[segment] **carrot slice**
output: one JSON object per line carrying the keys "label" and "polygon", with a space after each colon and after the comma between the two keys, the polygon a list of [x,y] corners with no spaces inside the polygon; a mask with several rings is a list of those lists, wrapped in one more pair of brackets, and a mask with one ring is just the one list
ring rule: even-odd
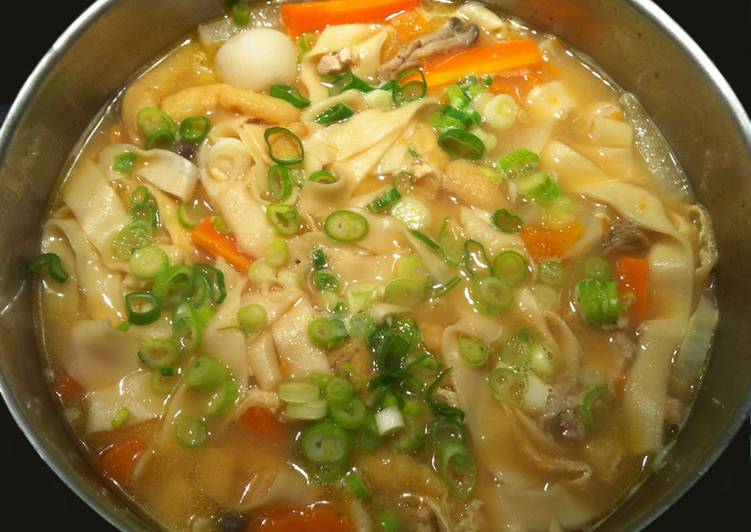
{"label": "carrot slice", "polygon": [[240,418],[240,422],[251,431],[254,436],[267,443],[276,443],[283,440],[286,430],[285,425],[280,422],[274,413],[262,406],[251,406],[243,412]]}
{"label": "carrot slice", "polygon": [[71,403],[79,401],[83,398],[86,392],[85,388],[73,378],[67,375],[59,375],[55,381],[55,388],[58,394],[65,403]]}
{"label": "carrot slice", "polygon": [[403,45],[430,32],[435,28],[426,16],[424,11],[419,8],[415,8],[400,14],[391,18],[389,22],[396,30],[397,37]]}
{"label": "carrot slice", "polygon": [[494,74],[538,66],[542,61],[542,55],[535,41],[531,39],[517,39],[469,49],[427,65],[425,73],[427,82],[430,87],[440,86],[454,82],[473,74],[477,75]]}
{"label": "carrot slice", "polygon": [[106,476],[112,479],[122,486],[127,487],[131,485],[133,474],[139,459],[145,449],[145,445],[140,439],[128,439],[114,444],[108,447],[101,452],[99,456],[100,463],[103,471]]}
{"label": "carrot slice", "polygon": [[543,227],[532,227],[528,226],[523,229],[521,235],[523,241],[526,249],[536,261],[557,257],[562,257],[570,249],[574,246],[584,233],[584,227],[580,224],[573,224],[571,226],[559,229],[551,229]]}
{"label": "carrot slice", "polygon": [[253,520],[245,531],[249,532],[354,532],[354,528],[349,518],[345,515],[339,513],[326,504],[307,510],[294,510],[275,512]]}
{"label": "carrot slice", "polygon": [[241,272],[247,272],[251,264],[252,260],[241,252],[237,247],[235,240],[229,236],[218,233],[210,219],[206,218],[199,225],[192,233],[192,239],[195,244],[214,256],[222,257],[234,267]]}
{"label": "carrot slice", "polygon": [[650,293],[649,263],[647,259],[630,257],[620,257],[616,262],[616,270],[619,281],[620,292],[622,296],[633,295],[634,299],[630,307],[630,311],[633,318],[638,324],[646,319],[649,313]]}
{"label": "carrot slice", "polygon": [[333,0],[321,2],[284,3],[281,8],[282,18],[290,34],[295,35],[319,30],[331,25],[354,23],[371,23],[382,22],[394,15],[420,6],[422,0],[362,0],[358,1],[348,0]]}

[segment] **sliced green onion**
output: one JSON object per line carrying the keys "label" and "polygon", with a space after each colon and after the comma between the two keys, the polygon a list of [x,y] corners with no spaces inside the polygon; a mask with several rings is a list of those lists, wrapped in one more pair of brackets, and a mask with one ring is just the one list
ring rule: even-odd
{"label": "sliced green onion", "polygon": [[492,275],[492,266],[488,257],[482,244],[475,240],[467,240],[464,244],[464,255],[462,263],[463,267],[471,277],[476,278],[488,277]]}
{"label": "sliced green onion", "polygon": [[181,445],[186,448],[197,448],[204,444],[208,438],[208,431],[204,423],[200,419],[185,415],[181,415],[174,421],[175,429],[175,434],[176,438]]}
{"label": "sliced green onion", "polygon": [[182,122],[179,130],[181,139],[192,144],[198,144],[204,140],[208,134],[211,128],[211,121],[206,116],[195,116],[184,119]]}
{"label": "sliced green onion", "polygon": [[396,272],[398,277],[412,279],[426,286],[430,278],[430,274],[426,267],[422,258],[419,254],[415,253],[398,258],[396,265]]}
{"label": "sliced green onion", "polygon": [[197,213],[193,205],[187,205],[181,202],[178,207],[178,221],[185,229],[195,229],[200,224],[202,217]]}
{"label": "sliced green onion", "polygon": [[367,408],[364,402],[360,398],[355,396],[346,402],[329,403],[329,414],[336,425],[345,429],[355,429],[361,427],[365,420],[367,412]]}
{"label": "sliced green onion", "polygon": [[400,520],[394,512],[390,511],[384,511],[379,514],[378,519],[378,525],[380,532],[400,532],[401,530]]}
{"label": "sliced green onion", "polygon": [[398,278],[389,282],[384,291],[384,300],[390,303],[401,306],[411,307],[416,305],[426,298],[426,289],[425,282],[407,278]]}
{"label": "sliced green onion", "polygon": [[246,3],[242,2],[238,2],[233,5],[232,10],[232,18],[234,22],[237,26],[242,27],[247,26],[250,22],[251,15],[250,12],[250,6]]}
{"label": "sliced green onion", "polygon": [[151,371],[150,385],[153,390],[163,395],[167,395],[173,390],[176,383],[174,376],[168,376],[163,374],[161,370],[156,369]]}
{"label": "sliced green onion", "polygon": [[454,128],[448,128],[438,137],[438,143],[446,152],[455,157],[473,160],[478,160],[482,158],[485,152],[485,147],[482,141],[476,136],[462,129]]}
{"label": "sliced green onion", "polygon": [[208,280],[210,288],[209,296],[213,303],[218,304],[223,303],[227,296],[227,295],[223,272],[217,268],[208,264],[196,264],[194,267],[197,275],[200,275]]}
{"label": "sliced green onion", "polygon": [[360,313],[352,316],[347,323],[348,330],[351,336],[365,340],[370,336],[375,329],[375,324],[373,318],[369,315],[364,313]]}
{"label": "sliced green onion", "polygon": [[278,268],[284,266],[287,262],[289,258],[289,247],[287,241],[280,238],[275,238],[266,250],[265,260],[271,267]]}
{"label": "sliced green onion", "polygon": [[416,451],[424,446],[425,427],[418,417],[419,414],[409,414],[406,410],[412,410],[421,409],[420,403],[416,401],[412,400],[405,403],[404,412],[404,418],[405,426],[392,441],[393,448],[398,452],[403,453],[411,453]]}
{"label": "sliced green onion", "polygon": [[362,239],[368,234],[369,226],[367,219],[363,216],[355,212],[344,210],[339,210],[333,212],[326,217],[324,224],[324,228],[327,235],[336,241],[345,242],[354,242]]}
{"label": "sliced green onion", "polygon": [[487,377],[487,381],[494,395],[500,400],[514,404],[520,404],[525,394],[527,387],[527,380],[523,374],[511,368],[499,367],[492,371]]}
{"label": "sliced green onion", "polygon": [[182,349],[187,350],[195,350],[201,345],[203,337],[203,327],[198,321],[193,305],[189,301],[184,301],[179,303],[176,307],[172,317],[172,327]]}
{"label": "sliced green onion", "polygon": [[283,166],[293,166],[302,163],[304,156],[304,149],[302,141],[296,135],[286,128],[280,127],[272,127],[265,130],[264,134],[264,138],[267,145],[270,158],[276,163]]}
{"label": "sliced green onion", "polygon": [[418,230],[422,229],[430,223],[431,215],[430,209],[421,201],[413,197],[405,197],[391,209],[391,215],[400,220],[411,230]]}
{"label": "sliced green onion", "polygon": [[581,408],[582,418],[587,429],[591,430],[594,424],[592,413],[592,406],[597,399],[608,393],[608,389],[602,386],[597,386],[586,393],[583,398]]}
{"label": "sliced green onion", "polygon": [[327,109],[316,116],[315,121],[320,124],[326,126],[345,121],[354,115],[353,110],[346,105],[340,102]]}
{"label": "sliced green onion", "polygon": [[446,368],[438,373],[435,379],[430,385],[425,392],[426,401],[432,410],[441,416],[458,420],[463,422],[464,416],[464,412],[460,409],[447,403],[447,402],[440,400],[436,397],[436,393],[444,379],[448,376],[453,368]]}
{"label": "sliced green onion", "polygon": [[[422,69],[410,69],[403,72],[394,80],[394,84],[392,90],[392,96],[396,105],[400,106],[415,100],[426,97],[427,91],[427,83]],[[420,80],[408,80],[415,75],[419,75]]]}
{"label": "sliced green onion", "polygon": [[462,423],[455,419],[442,417],[433,422],[428,429],[428,434],[434,445],[439,446],[445,442],[465,443],[467,438],[466,431]]}
{"label": "sliced green onion", "polygon": [[45,268],[52,279],[59,283],[63,283],[67,280],[69,276],[63,265],[59,256],[53,253],[43,253],[30,263],[29,267],[32,272],[38,273]]}
{"label": "sliced green onion", "polygon": [[402,413],[397,406],[389,406],[380,411],[375,414],[375,418],[379,433],[382,436],[392,433],[405,427],[405,421]]}
{"label": "sliced green onion", "polygon": [[267,218],[278,233],[282,235],[289,236],[297,234],[300,228],[300,216],[298,210],[293,206],[282,204],[272,204],[267,207]]}
{"label": "sliced green onion", "polygon": [[499,162],[499,167],[504,176],[510,179],[515,179],[534,171],[538,168],[540,161],[539,155],[528,149],[518,149],[505,155]]}
{"label": "sliced green onion", "polygon": [[170,339],[156,338],[143,340],[139,346],[138,355],[141,361],[149,368],[160,370],[164,368],[171,367],[177,360],[180,354],[177,343]]}
{"label": "sliced green onion", "polygon": [[325,252],[322,248],[316,248],[311,255],[311,262],[313,266],[314,270],[321,270],[327,268],[328,264],[326,257]]}
{"label": "sliced green onion", "polygon": [[159,319],[161,311],[161,306],[160,301],[156,296],[146,292],[133,292],[125,295],[125,301],[127,317],[129,322],[135,325],[147,325],[152,323]]}
{"label": "sliced green onion", "polygon": [[317,40],[317,34],[309,32],[308,33],[304,33],[300,36],[298,45],[299,49],[298,56],[298,61],[302,60],[302,59],[314,46]]}
{"label": "sliced green onion", "polygon": [[326,416],[328,408],[327,402],[322,399],[318,399],[305,403],[288,403],[285,410],[285,416],[291,419],[307,421],[313,421],[322,419]]}
{"label": "sliced green onion", "polygon": [[506,209],[500,209],[495,212],[492,217],[493,224],[501,231],[507,233],[515,233],[520,231],[523,226],[523,222],[521,218]]}
{"label": "sliced green onion", "polygon": [[529,368],[533,370],[540,376],[550,376],[554,373],[555,369],[554,361],[552,355],[548,349],[539,342],[536,341],[531,344],[528,349]]}
{"label": "sliced green onion", "polygon": [[556,287],[561,285],[565,278],[565,270],[560,262],[552,261],[542,261],[538,267],[538,275],[540,282],[547,285]]}
{"label": "sliced green onion", "polygon": [[287,382],[279,385],[278,391],[278,395],[280,399],[288,403],[293,403],[302,404],[312,402],[320,399],[320,387],[316,384],[308,382]]}
{"label": "sliced green onion", "polygon": [[276,84],[271,86],[269,92],[270,96],[281,99],[286,101],[295,107],[301,109],[308,107],[310,104],[310,100],[303,96],[298,88],[293,86]]}
{"label": "sliced green onion", "polygon": [[355,391],[353,384],[349,381],[341,377],[330,377],[327,382],[324,390],[324,394],[329,404],[339,404],[349,402],[354,396]]}
{"label": "sliced green onion", "polygon": [[454,84],[446,88],[441,96],[441,101],[446,103],[450,106],[461,109],[469,105],[470,101],[469,97],[465,93],[458,85]]}
{"label": "sliced green onion", "polygon": [[153,226],[148,222],[141,220],[137,220],[130,223],[118,232],[112,242],[112,249],[114,257],[123,261],[128,261],[134,250],[143,247],[153,244]]}
{"label": "sliced green onion", "polygon": [[340,319],[326,318],[319,318],[311,322],[308,327],[309,337],[314,344],[324,349],[332,349],[344,345],[347,341],[349,337],[345,324]]}
{"label": "sliced green onion", "polygon": [[169,267],[156,278],[152,290],[153,293],[158,299],[166,304],[174,304],[180,301],[186,297],[191,293],[193,286],[193,280],[194,272],[192,268],[182,265],[175,265]]}
{"label": "sliced green onion", "polygon": [[368,497],[368,493],[361,476],[357,469],[350,469],[345,476],[345,485],[356,498],[362,501],[366,500]]}
{"label": "sliced green onion", "polygon": [[599,257],[590,257],[585,262],[584,269],[586,277],[602,280],[613,279],[613,272],[609,263],[606,259]]}
{"label": "sliced green onion", "polygon": [[264,260],[256,260],[251,265],[248,271],[248,277],[253,284],[260,286],[266,285],[276,278],[276,270],[272,267]]}
{"label": "sliced green onion", "polygon": [[351,444],[349,435],[345,431],[329,421],[322,421],[306,429],[303,433],[300,442],[300,446],[301,452],[305,459],[314,464],[324,465],[344,462],[349,455]]}
{"label": "sliced green onion", "polygon": [[116,430],[122,427],[126,423],[129,418],[131,414],[130,410],[124,406],[119,409],[111,421],[112,428]]}
{"label": "sliced green onion", "polygon": [[606,325],[615,325],[620,317],[621,305],[616,282],[612,280],[586,279],[579,282],[576,287],[576,293],[579,307],[584,319],[588,324],[601,326]]}
{"label": "sliced green onion", "polygon": [[477,111],[471,108],[460,109],[452,106],[447,106],[443,109],[443,113],[447,116],[458,121],[466,128],[467,128],[473,125],[480,125],[482,122],[482,117]]}
{"label": "sliced green onion", "polygon": [[458,346],[460,356],[465,364],[471,367],[478,366],[485,364],[489,356],[489,352],[486,346],[478,339],[461,334],[458,338]]}
{"label": "sliced green onion", "polygon": [[118,172],[126,175],[130,175],[137,160],[138,156],[135,152],[126,151],[116,156],[115,161],[114,159],[113,169]]}
{"label": "sliced green onion", "polygon": [[159,213],[156,201],[147,187],[140,186],[135,189],[131,195],[131,204],[130,213],[134,222],[144,222],[149,224],[151,228],[155,228],[159,226]]}
{"label": "sliced green onion", "polygon": [[285,201],[292,195],[293,187],[292,178],[289,169],[280,165],[274,165],[269,168],[267,175],[268,189],[269,196],[275,201]]}
{"label": "sliced green onion", "polygon": [[142,280],[153,280],[169,267],[169,258],[165,251],[158,247],[154,246],[149,246],[135,250],[132,254],[129,263],[129,269],[132,274]]}
{"label": "sliced green onion", "polygon": [[512,250],[507,250],[500,253],[495,259],[492,266],[493,274],[498,278],[504,281],[510,286],[515,286],[523,282],[527,279],[529,272],[529,267],[526,259],[519,252]]}
{"label": "sliced green onion", "polygon": [[430,250],[443,257],[443,251],[440,245],[428,236],[420,231],[416,230],[409,230],[410,234],[416,238],[421,242],[427,246]]}
{"label": "sliced green onion", "polygon": [[543,172],[536,172],[536,173],[525,175],[517,180],[519,193],[526,199],[542,203],[550,203],[560,196],[560,190],[557,183],[549,173]]}
{"label": "sliced green onion", "polygon": [[196,358],[191,364],[187,371],[186,380],[191,387],[207,390],[216,389],[232,376],[227,367],[216,359],[210,357],[202,356]]}
{"label": "sliced green onion", "polygon": [[352,89],[365,93],[373,91],[375,88],[368,84],[366,81],[350,72],[345,72],[336,78],[330,90],[330,95],[337,95]]}
{"label": "sliced green onion", "polygon": [[473,287],[472,295],[477,309],[484,314],[493,315],[499,314],[509,309],[513,302],[513,293],[507,283],[495,277],[485,277],[476,281]]}
{"label": "sliced green onion", "polygon": [[466,499],[470,496],[474,489],[477,481],[477,471],[474,459],[468,448],[462,444],[454,442],[444,442],[439,446],[438,471],[450,494],[459,499]]}
{"label": "sliced green onion", "polygon": [[402,197],[401,193],[394,187],[377,198],[368,204],[368,209],[374,213],[379,213],[387,210],[395,205]]}
{"label": "sliced green onion", "polygon": [[442,132],[451,129],[465,129],[465,125],[458,119],[446,115],[442,110],[431,114],[428,118],[429,124],[440,132]]}
{"label": "sliced green onion", "polygon": [[307,180],[314,182],[325,184],[334,184],[338,182],[339,178],[328,171],[324,169],[322,169],[312,173]]}
{"label": "sliced green onion", "polygon": [[256,304],[251,304],[240,308],[237,314],[238,325],[244,333],[249,334],[257,333],[263,331],[267,326],[268,322],[268,318],[266,310],[263,306]]}
{"label": "sliced green onion", "polygon": [[314,271],[312,281],[314,286],[320,291],[325,292],[338,293],[340,286],[339,278],[333,271],[326,269]]}
{"label": "sliced green onion", "polygon": [[211,415],[221,415],[229,411],[235,403],[239,396],[239,387],[233,378],[229,378],[222,383],[218,388],[214,390],[209,400],[207,407],[207,413]]}
{"label": "sliced green onion", "polygon": [[145,149],[151,149],[157,147],[164,147],[168,148],[172,146],[176,140],[177,130],[177,126],[173,120],[165,113],[157,108],[144,108],[139,111],[136,117],[137,125],[139,132],[146,138]]}
{"label": "sliced green onion", "polygon": [[432,289],[431,297],[436,298],[441,297],[450,291],[455,287],[461,282],[461,276],[455,276],[444,284],[438,284],[433,286]]}
{"label": "sliced green onion", "polygon": [[439,236],[438,243],[442,250],[446,262],[454,266],[460,265],[464,252],[464,242],[459,228],[449,217],[445,217]]}
{"label": "sliced green onion", "polygon": [[512,367],[521,368],[526,366],[530,362],[530,358],[532,351],[533,341],[525,331],[520,331],[506,343],[502,349],[500,356],[502,361]]}

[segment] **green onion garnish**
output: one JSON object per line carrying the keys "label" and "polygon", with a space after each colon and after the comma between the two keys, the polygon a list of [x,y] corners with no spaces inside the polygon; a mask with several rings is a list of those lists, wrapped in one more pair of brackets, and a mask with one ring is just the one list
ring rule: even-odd
{"label": "green onion garnish", "polygon": [[37,273],[46,268],[51,278],[59,283],[63,283],[67,280],[69,276],[63,265],[59,256],[53,253],[45,253],[40,255],[30,263],[29,267],[32,272]]}
{"label": "green onion garnish", "polygon": [[519,192],[525,199],[535,201],[541,203],[550,203],[560,196],[560,190],[557,183],[549,173],[543,172],[536,172],[519,178],[517,182]]}
{"label": "green onion garnish", "polygon": [[542,261],[538,267],[538,276],[541,283],[555,287],[560,286],[563,282],[565,278],[565,270],[560,262],[552,261]]}
{"label": "green onion garnish", "polygon": [[442,225],[438,241],[443,253],[445,261],[452,266],[459,266],[464,255],[464,242],[458,225],[452,222],[450,218],[446,217]]}
{"label": "green onion garnish", "polygon": [[500,231],[507,233],[515,233],[520,231],[523,226],[523,222],[521,218],[506,209],[501,209],[494,212],[492,219],[493,223]]}
{"label": "green onion garnish", "polygon": [[158,247],[154,246],[148,246],[134,251],[130,258],[129,267],[130,272],[136,277],[143,280],[153,280],[169,267],[169,258],[165,251]]}
{"label": "green onion garnish", "polygon": [[267,218],[279,234],[287,236],[296,235],[300,228],[300,215],[296,208],[289,205],[281,204],[272,204],[267,207]]}
{"label": "green onion garnish", "polygon": [[349,337],[345,324],[341,320],[332,318],[321,318],[311,321],[308,327],[309,337],[314,344],[324,349],[332,349],[344,345],[347,341]]}
{"label": "green onion garnish", "polygon": [[[392,96],[396,105],[400,106],[415,100],[425,97],[427,93],[427,83],[422,69],[415,68],[403,72],[394,80],[394,84],[392,90]],[[420,80],[409,80],[413,75],[419,75]]]}
{"label": "green onion garnish", "polygon": [[281,165],[274,165],[269,168],[267,175],[268,189],[269,196],[275,201],[280,202],[287,200],[291,196],[293,189],[293,181],[289,169]]}
{"label": "green onion garnish", "polygon": [[135,189],[131,195],[131,205],[130,212],[131,216],[135,222],[143,221],[147,223],[153,228],[159,227],[159,216],[158,207],[156,201],[147,187],[140,186]]}
{"label": "green onion garnish", "polygon": [[510,286],[515,286],[523,282],[527,279],[529,272],[529,267],[526,259],[519,252],[512,250],[507,250],[500,253],[495,259],[492,267],[493,275],[504,281]]}
{"label": "green onion garnish", "polygon": [[269,92],[270,96],[284,100],[291,104],[298,109],[302,109],[308,107],[311,101],[303,96],[298,88],[293,86],[274,84],[276,85],[271,85]]}
{"label": "green onion garnish", "polygon": [[365,93],[373,91],[375,89],[364,80],[355,75],[350,72],[345,72],[336,78],[330,90],[330,95],[337,95],[352,89]]}
{"label": "green onion garnish", "polygon": [[320,387],[316,384],[308,382],[295,381],[279,384],[278,393],[280,399],[288,403],[292,403],[303,404],[312,402],[320,399]]}
{"label": "green onion garnish", "polygon": [[312,173],[309,177],[309,181],[315,182],[323,184],[334,184],[338,182],[339,178],[326,170],[322,169]]}
{"label": "green onion garnish", "polygon": [[613,279],[613,272],[609,263],[606,259],[599,257],[590,257],[585,261],[584,270],[586,276],[596,279],[602,280]]}
{"label": "green onion garnish", "polygon": [[382,511],[378,516],[378,524],[380,532],[400,532],[401,528],[399,519],[395,513],[391,511]]}
{"label": "green onion garnish", "polygon": [[319,290],[323,292],[330,292],[335,293],[339,291],[340,285],[339,278],[333,271],[325,269],[314,271],[312,281],[314,286]]}
{"label": "green onion garnish", "polygon": [[182,121],[179,131],[181,139],[192,144],[198,144],[204,140],[208,134],[211,128],[211,121],[206,116],[197,116],[193,117],[189,117]]}
{"label": "green onion garnish", "polygon": [[191,294],[193,287],[193,283],[194,271],[191,267],[183,265],[176,265],[169,267],[156,278],[152,290],[152,294],[165,304],[173,305],[185,299]]}
{"label": "green onion garnish", "polygon": [[236,25],[242,27],[247,26],[250,22],[250,7],[246,2],[239,1],[233,5],[232,10],[232,19]]}
{"label": "green onion garnish", "polygon": [[146,141],[145,145],[146,149],[151,149],[157,147],[169,148],[175,143],[177,135],[177,126],[173,120],[167,114],[156,108],[144,108],[139,111],[136,118],[138,130],[145,137]]}
{"label": "green onion garnish", "polygon": [[226,381],[231,378],[231,372],[227,367],[216,359],[210,357],[203,356],[195,358],[187,370],[186,377],[187,383],[192,387],[207,390],[216,389]]}
{"label": "green onion garnish", "polygon": [[138,156],[135,152],[126,151],[116,156],[115,161],[114,159],[113,169],[118,172],[126,175],[130,175],[137,160]]}
{"label": "green onion garnish", "polygon": [[487,348],[479,339],[461,334],[458,339],[459,354],[465,364],[471,367],[483,365],[488,360],[489,352]]}
{"label": "green onion garnish", "polygon": [[326,217],[324,224],[324,229],[327,235],[336,241],[345,242],[353,242],[361,240],[368,234],[369,226],[367,219],[363,216],[355,212],[344,210],[339,210],[333,212]]}
{"label": "green onion garnish", "polygon": [[538,168],[540,161],[539,155],[528,149],[517,149],[504,156],[499,162],[499,168],[504,176],[509,179],[515,179],[534,171]]}
{"label": "green onion garnish", "polygon": [[591,430],[594,424],[592,413],[592,406],[597,399],[608,393],[608,389],[602,386],[597,386],[588,391],[584,396],[582,400],[581,410],[582,418],[587,429]]}
{"label": "green onion garnish", "polygon": [[266,250],[265,260],[271,267],[278,268],[284,266],[287,262],[289,258],[289,247],[287,241],[280,238],[275,238]]}
{"label": "green onion garnish", "polygon": [[256,304],[251,304],[242,307],[238,310],[237,317],[239,327],[244,333],[249,334],[257,333],[262,331],[267,327],[268,321],[267,311],[263,306]]}
{"label": "green onion garnish", "polygon": [[517,371],[511,368],[499,367],[492,371],[487,377],[487,381],[493,393],[497,399],[514,404],[520,404],[527,388],[527,381],[523,373]]}
{"label": "green onion garnish", "polygon": [[156,296],[146,292],[133,292],[125,295],[125,302],[128,321],[135,325],[147,325],[152,323],[159,319],[161,311],[161,306],[160,301]]}
{"label": "green onion garnish", "polygon": [[170,367],[176,362],[179,357],[180,353],[177,343],[171,339],[163,338],[154,338],[144,340],[139,344],[138,356],[143,363],[151,369],[160,370],[164,368]]}
{"label": "green onion garnish", "polygon": [[428,434],[434,445],[439,446],[444,442],[450,441],[460,443],[467,442],[466,430],[463,424],[456,419],[442,417],[433,422],[428,429]]}
{"label": "green onion garnish", "polygon": [[348,401],[344,402],[329,403],[329,414],[336,425],[342,428],[350,430],[358,428],[365,422],[367,412],[367,408],[364,402],[360,398],[355,396]]}
{"label": "green onion garnish", "polygon": [[428,236],[420,231],[416,230],[409,230],[410,234],[416,238],[421,242],[427,246],[430,250],[443,257],[443,251],[440,245]]}
{"label": "green onion garnish", "polygon": [[466,499],[470,496],[474,489],[477,481],[477,472],[474,460],[468,448],[464,444],[453,442],[444,442],[439,446],[438,471],[450,494],[459,499]]}
{"label": "green onion garnish", "polygon": [[205,425],[200,419],[185,415],[180,415],[175,421],[175,436],[181,446],[188,448],[196,448],[201,446],[208,438],[208,431]]}
{"label": "green onion garnish", "polygon": [[450,291],[455,287],[461,282],[461,276],[455,276],[444,284],[437,284],[432,287],[431,298],[437,298],[441,297]]}
{"label": "green onion garnish", "polygon": [[320,124],[326,126],[347,120],[354,115],[353,110],[344,104],[340,102],[327,109],[316,116],[315,121]]}
{"label": "green onion garnish", "polygon": [[462,266],[472,278],[487,277],[493,274],[492,267],[489,259],[482,244],[475,240],[468,240],[464,242],[464,253],[462,261]]}
{"label": "green onion garnish", "polygon": [[497,315],[509,309],[513,302],[513,293],[507,283],[495,277],[486,277],[476,280],[472,288],[472,296],[476,307],[480,312],[490,315]]}
{"label": "green onion garnish", "polygon": [[203,218],[194,205],[187,205],[181,202],[178,206],[178,221],[185,229],[194,229],[199,225],[202,218]]}
{"label": "green onion garnish", "polygon": [[329,421],[322,421],[307,428],[303,433],[300,442],[300,450],[305,459],[312,463],[321,465],[341,463],[345,461],[349,454],[351,445],[350,438],[346,431]]}
{"label": "green onion garnish", "polygon": [[111,421],[111,425],[114,430],[121,428],[127,421],[131,414],[130,410],[124,406],[117,411],[115,415]]}
{"label": "green onion garnish", "polygon": [[458,85],[454,84],[446,88],[441,96],[441,101],[446,103],[450,106],[461,109],[469,105],[470,100],[463,90]]}
{"label": "green onion garnish", "polygon": [[283,166],[293,166],[302,163],[304,156],[304,149],[302,141],[296,135],[286,128],[280,127],[272,127],[265,130],[264,134],[264,138],[267,145],[270,158],[276,163]]}
{"label": "green onion garnish", "polygon": [[411,307],[416,305],[425,299],[426,293],[426,287],[424,282],[415,279],[403,278],[398,278],[389,282],[385,288],[384,293],[384,301],[400,306]]}
{"label": "green onion garnish", "polygon": [[368,499],[368,492],[364,484],[361,476],[357,469],[350,469],[345,476],[345,484],[351,493],[358,499],[362,501]]}
{"label": "green onion garnish", "polygon": [[580,310],[584,319],[588,324],[601,326],[606,325],[615,325],[620,317],[621,303],[618,293],[618,287],[614,280],[585,279],[579,282],[576,287],[576,294]]}
{"label": "green onion garnish", "polygon": [[228,378],[216,389],[212,393],[207,406],[207,412],[211,415],[220,415],[226,413],[232,407],[239,396],[239,387],[233,378]]}
{"label": "green onion garnish", "polygon": [[154,229],[150,223],[143,220],[137,220],[130,223],[118,232],[112,242],[112,251],[115,258],[124,261],[128,261],[135,250],[152,244],[154,238],[153,235]]}
{"label": "green onion garnish", "polygon": [[311,421],[323,419],[326,416],[328,408],[326,401],[322,399],[316,400],[304,403],[288,403],[285,410],[285,416],[288,418],[298,420]]}
{"label": "green onion garnish", "polygon": [[438,139],[438,143],[446,152],[455,157],[473,160],[477,160],[482,158],[485,152],[485,146],[481,140],[476,136],[462,129],[454,128],[450,128],[441,133]]}
{"label": "green onion garnish", "polygon": [[195,311],[194,307],[189,301],[182,301],[177,306],[174,311],[172,318],[172,327],[176,337],[179,341],[182,348],[186,350],[195,350],[200,346],[203,338],[203,324],[200,323]]}
{"label": "green onion garnish", "polygon": [[379,213],[387,210],[396,204],[402,197],[399,191],[394,187],[377,198],[368,204],[368,209],[374,213]]}
{"label": "green onion garnish", "polygon": [[473,125],[480,125],[482,122],[482,118],[478,112],[471,108],[461,109],[450,106],[445,106],[442,112],[445,116],[450,118],[457,122],[462,124],[467,129]]}
{"label": "green onion garnish", "polygon": [[302,59],[314,46],[318,38],[316,34],[308,32],[310,33],[304,33],[300,36],[298,46],[299,46],[298,61],[302,60]]}

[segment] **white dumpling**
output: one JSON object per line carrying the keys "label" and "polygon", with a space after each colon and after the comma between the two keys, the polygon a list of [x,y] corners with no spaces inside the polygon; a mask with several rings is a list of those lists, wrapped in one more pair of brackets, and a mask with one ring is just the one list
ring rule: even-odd
{"label": "white dumpling", "polygon": [[261,28],[243,32],[231,38],[218,51],[215,60],[218,75],[221,81],[235,86],[258,91],[267,89],[271,84],[294,84],[297,74],[297,59],[295,46],[289,37],[278,31],[266,28]]}

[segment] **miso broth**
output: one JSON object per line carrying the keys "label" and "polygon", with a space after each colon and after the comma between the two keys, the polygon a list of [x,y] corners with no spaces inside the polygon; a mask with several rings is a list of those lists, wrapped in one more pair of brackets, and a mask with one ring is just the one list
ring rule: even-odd
{"label": "miso broth", "polygon": [[52,201],[35,270],[39,272],[39,330],[63,412],[95,467],[157,525],[171,531],[413,531],[581,530],[595,527],[667,459],[700,382],[718,315],[710,282],[716,255],[709,215],[695,200],[667,145],[634,99],[557,38],[477,3],[384,0],[363,2],[237,4],[222,18],[207,22],[122,89],[91,127]]}

